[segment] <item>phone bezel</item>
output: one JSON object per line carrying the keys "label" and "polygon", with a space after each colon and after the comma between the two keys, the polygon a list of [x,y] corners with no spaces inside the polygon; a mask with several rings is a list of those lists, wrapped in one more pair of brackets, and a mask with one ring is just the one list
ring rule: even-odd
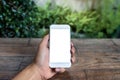
{"label": "phone bezel", "polygon": [[[52,63],[52,62],[50,62],[50,60],[49,60],[49,65],[51,68],[57,68],[57,67],[68,68],[71,67],[71,59],[70,62],[67,62],[68,63],[64,62],[64,63]],[[50,25],[50,32],[51,32],[51,29],[68,29],[70,33],[70,26],[66,24],[53,24],[53,25]],[[51,33],[50,33],[50,36],[51,36]],[[71,54],[70,54],[71,57]],[[69,35],[69,36],[71,36]],[[71,38],[71,37],[70,37]],[[49,45],[50,45],[50,44]],[[50,53],[51,54],[51,53]]]}

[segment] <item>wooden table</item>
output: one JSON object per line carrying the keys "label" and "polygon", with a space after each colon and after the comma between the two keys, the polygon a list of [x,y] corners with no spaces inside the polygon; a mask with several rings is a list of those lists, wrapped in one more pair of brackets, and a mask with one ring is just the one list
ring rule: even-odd
{"label": "wooden table", "polygon": [[[77,51],[76,54],[77,61],[73,64],[71,68],[66,71],[65,73],[59,74],[58,74],[51,79],[49,80],[120,80],[120,39],[72,39]],[[0,80],[9,80],[14,76],[21,70],[31,63],[36,53],[38,45],[41,39],[31,39],[13,38],[1,38],[0,41]]]}

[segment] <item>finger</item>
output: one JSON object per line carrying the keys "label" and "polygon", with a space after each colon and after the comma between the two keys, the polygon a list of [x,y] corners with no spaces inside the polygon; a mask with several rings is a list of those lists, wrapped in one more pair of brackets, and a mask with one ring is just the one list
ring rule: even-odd
{"label": "finger", "polygon": [[71,48],[71,62],[74,63],[76,59],[75,56],[75,49],[73,45]]}
{"label": "finger", "polygon": [[71,47],[74,46],[73,42],[71,42]]}
{"label": "finger", "polygon": [[46,47],[48,44],[49,38],[49,34],[48,34],[45,36],[44,37],[41,42],[41,45],[45,45]]}
{"label": "finger", "polygon": [[72,50],[71,55],[72,55],[71,58],[71,62],[74,63],[76,59],[75,57],[75,53],[74,52],[76,51]]}
{"label": "finger", "polygon": [[[50,78],[52,77],[50,76],[54,76],[57,72],[55,72],[55,69],[49,69],[52,71],[47,73],[51,73],[48,75],[44,75],[47,79],[48,80]],[[45,78],[45,80],[46,80],[46,79]]]}
{"label": "finger", "polygon": [[75,53],[76,51],[73,43],[71,41],[71,53]]}
{"label": "finger", "polygon": [[70,56],[74,56],[76,51],[75,47],[73,45],[71,48],[71,53],[72,55]]}
{"label": "finger", "polygon": [[65,72],[65,69],[63,68],[56,68],[55,71],[61,73]]}

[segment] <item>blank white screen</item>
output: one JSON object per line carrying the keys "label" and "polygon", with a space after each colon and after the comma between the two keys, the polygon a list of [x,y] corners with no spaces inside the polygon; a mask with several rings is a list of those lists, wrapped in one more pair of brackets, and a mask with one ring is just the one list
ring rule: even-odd
{"label": "blank white screen", "polygon": [[70,53],[70,29],[51,29],[50,32],[50,63],[66,63],[70,62],[70,56],[71,58]]}

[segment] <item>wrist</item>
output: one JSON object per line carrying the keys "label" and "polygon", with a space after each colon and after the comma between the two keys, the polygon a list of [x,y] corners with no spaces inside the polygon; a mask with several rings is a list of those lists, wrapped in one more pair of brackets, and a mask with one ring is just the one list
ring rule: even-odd
{"label": "wrist", "polygon": [[17,76],[12,79],[13,80],[48,80],[46,79],[42,76],[42,73],[38,67],[34,64],[30,64],[30,65],[20,72]]}
{"label": "wrist", "polygon": [[34,64],[31,64],[32,69],[35,71],[36,71],[37,74],[35,75],[39,75],[41,79],[42,80],[47,80],[44,76],[44,71],[43,73],[41,69],[40,68],[40,67],[33,63]]}

